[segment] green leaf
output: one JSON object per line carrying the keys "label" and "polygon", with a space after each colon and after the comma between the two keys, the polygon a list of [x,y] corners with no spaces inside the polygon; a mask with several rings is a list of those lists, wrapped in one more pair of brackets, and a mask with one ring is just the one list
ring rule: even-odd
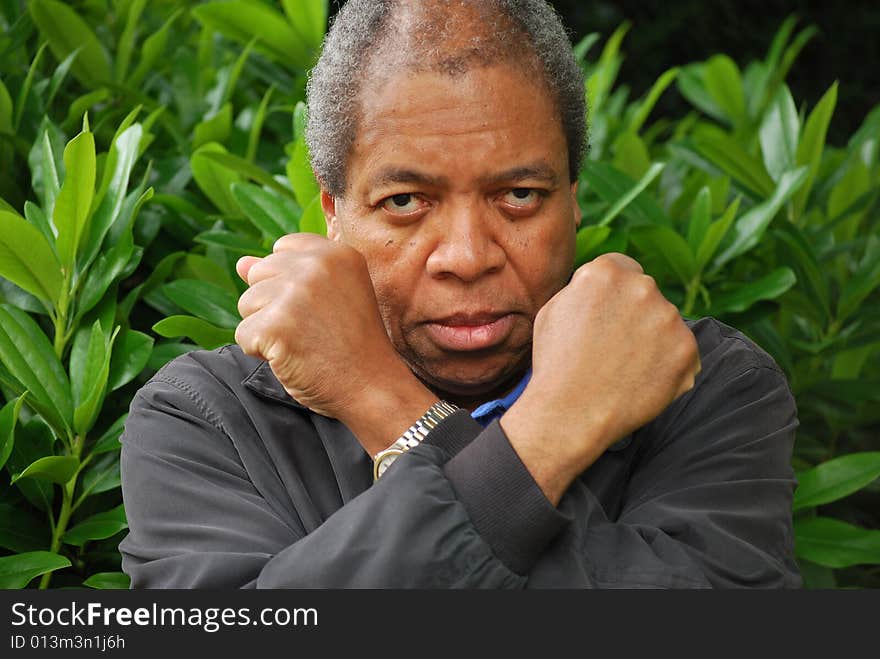
{"label": "green leaf", "polygon": [[121,487],[121,476],[119,454],[114,453],[106,453],[90,463],[87,469],[82,472],[79,482],[80,491],[77,501],[74,505],[75,510],[87,497]]}
{"label": "green leaf", "polygon": [[705,63],[702,69],[703,81],[707,92],[717,106],[722,109],[728,121],[735,126],[743,124],[747,118],[745,112],[745,100],[740,72],[735,62],[726,55],[721,54],[710,57]]}
{"label": "green leaf", "polygon": [[143,135],[142,125],[135,124],[124,129],[114,140],[109,152],[100,190],[96,198],[98,205],[87,229],[83,249],[83,267],[88,266],[98,254],[107,232],[120,217],[124,208],[131,173],[139,154],[139,148]]}
{"label": "green leaf", "polygon": [[0,547],[16,553],[38,550],[49,545],[51,540],[49,530],[44,520],[39,519],[33,515],[23,506],[15,506],[5,503],[0,503]]}
{"label": "green leaf", "polygon": [[853,213],[851,217],[840,227],[835,230],[835,236],[841,242],[853,239],[857,233],[860,222],[865,214],[865,209],[856,210],[863,196],[871,192],[872,188],[870,172],[863,162],[857,159],[851,165],[844,175],[833,187],[828,197],[827,210],[827,216],[830,221],[834,221],[848,214]]}
{"label": "green leaf", "polygon": [[79,51],[72,67],[73,74],[88,88],[94,88],[111,79],[109,57],[95,34],[84,20],[68,4],[53,0],[30,0],[28,7],[32,18],[42,34],[48,41],[50,49],[59,61],[65,60],[72,52]]}
{"label": "green leaf", "polygon": [[71,456],[48,456],[39,459],[29,465],[20,473],[14,475],[9,482],[14,483],[20,479],[30,477],[62,485],[66,484],[77,471],[80,464],[78,458]]}
{"label": "green leaf", "polygon": [[641,251],[658,258],[664,262],[683,284],[687,285],[696,274],[696,267],[694,257],[685,239],[671,228],[663,226],[645,226],[633,228],[630,233],[630,239]]}
{"label": "green leaf", "polygon": [[107,589],[126,590],[130,588],[130,578],[127,574],[120,572],[103,572],[94,574],[84,581],[82,585],[86,587],[97,589]]}
{"label": "green leaf", "polygon": [[67,567],[71,565],[70,561],[61,555],[44,551],[35,551],[8,556],[0,557],[0,589],[24,589],[32,579],[43,574]]}
{"label": "green leaf", "polygon": [[0,410],[0,469],[4,466],[12,452],[14,444],[14,432],[21,406],[24,401],[26,394],[22,394],[4,405]]}
{"label": "green leaf", "polygon": [[32,176],[32,187],[41,203],[42,209],[47,216],[51,216],[60,190],[59,170],[63,167],[63,162],[58,155],[63,152],[65,138],[58,128],[45,116],[40,124],[39,137],[35,142],[28,155],[28,162]]}
{"label": "green leaf", "polygon": [[644,123],[661,95],[667,88],[677,77],[680,69],[677,66],[664,72],[654,83],[645,98],[638,106],[628,127],[629,131],[636,134],[640,132]]}
{"label": "green leaf", "polygon": [[797,280],[793,271],[786,267],[781,267],[755,281],[740,285],[735,289],[713,294],[710,310],[712,314],[740,312],[744,311],[758,301],[775,299],[794,286]]}
{"label": "green leaf", "polygon": [[59,259],[63,267],[72,268],[76,258],[84,229],[90,213],[96,178],[96,162],[94,137],[91,132],[83,131],[68,144],[64,151],[64,162],[67,173],[55,205],[53,216],[54,224],[58,231],[57,248]]}
{"label": "green leaf", "polygon": [[38,69],[41,58],[43,53],[48,46],[48,42],[43,42],[32,59],[25,79],[20,89],[16,103],[16,107],[12,123],[10,132],[18,132],[23,114],[33,83],[33,79]]}
{"label": "green leaf", "polygon": [[614,157],[612,164],[619,170],[634,179],[638,180],[647,172],[651,165],[650,155],[646,146],[642,139],[634,133],[624,132],[617,137],[613,145]]}
{"label": "green leaf", "polygon": [[880,477],[880,452],[858,452],[837,457],[820,464],[813,468],[797,474],[798,486],[794,494],[793,511],[826,504],[843,498],[861,489]]}
{"label": "green leaf", "polygon": [[225,267],[218,264],[215,260],[195,253],[188,253],[182,261],[178,263],[174,273],[176,279],[196,279],[219,285],[237,296],[239,291],[236,284]]}
{"label": "green leaf", "polygon": [[232,125],[232,103],[225,103],[217,113],[195,125],[192,146],[194,150],[207,143],[212,142],[220,143],[225,142],[231,133]]}
{"label": "green leaf", "polygon": [[880,287],[880,239],[875,235],[870,235],[864,256],[857,269],[846,283],[838,301],[837,322],[842,323],[855,313],[870,294]]}
{"label": "green leaf", "polygon": [[599,221],[598,226],[607,226],[612,221],[647,188],[662,171],[665,167],[665,163],[653,163],[641,178],[637,181],[635,185],[619,198]]}
{"label": "green leaf", "polygon": [[867,530],[833,518],[822,517],[797,518],[794,523],[795,537],[795,550],[797,555],[820,565],[835,568],[843,568],[861,564],[880,564],[880,530]]}
{"label": "green leaf", "polygon": [[712,205],[712,196],[709,186],[703,186],[698,193],[692,205],[687,234],[687,241],[691,252],[696,254],[707,233],[710,226]]}
{"label": "green leaf", "polygon": [[0,211],[0,276],[4,277],[41,300],[50,308],[56,304],[60,297],[63,282],[60,264],[51,247],[39,230],[22,218],[10,212]]}
{"label": "green leaf", "polygon": [[596,249],[607,239],[611,232],[611,227],[587,226],[578,230],[576,234],[576,265],[580,265],[587,262],[593,254]]}
{"label": "green leaf", "polygon": [[89,270],[82,288],[83,292],[76,304],[76,318],[78,319],[100,302],[106,292],[115,281],[122,276],[132,258],[139,253],[133,242],[132,232],[129,230],[107,251],[99,255],[97,259]]}
{"label": "green leaf", "polygon": [[62,538],[65,543],[77,546],[83,546],[87,541],[104,539],[112,536],[128,527],[123,505],[121,504],[112,510],[97,514],[90,517],[67,531]]}
{"label": "green leaf", "polygon": [[320,196],[316,196],[305,208],[299,221],[299,228],[301,232],[313,233],[324,236],[327,236],[327,227],[320,200]]}
{"label": "green leaf", "polygon": [[66,132],[74,130],[79,123],[84,120],[87,112],[94,107],[110,98],[111,93],[109,88],[103,87],[96,90],[85,93],[78,97],[69,104],[68,111],[64,120],[61,125],[62,129]]}
{"label": "green leaf", "polygon": [[232,0],[219,2],[208,2],[192,9],[193,16],[203,24],[219,32],[226,37],[243,44],[248,44],[254,37],[258,37],[256,48],[276,61],[304,70],[310,66],[314,54],[312,48],[282,15],[267,5],[250,2]]}
{"label": "green leaf", "polygon": [[152,329],[161,336],[169,338],[182,337],[187,337],[203,348],[211,350],[234,342],[234,330],[218,327],[202,319],[190,316],[176,315],[164,319],[153,325]]}
{"label": "green leaf", "polygon": [[107,392],[114,391],[132,380],[144,369],[151,355],[154,341],[152,337],[140,332],[132,330],[126,330],[117,340],[113,346],[107,385]]}
{"label": "green leaf", "polygon": [[71,52],[56,68],[52,75],[46,94],[45,107],[53,107],[53,102],[56,95],[80,51],[78,49]]}
{"label": "green leaf", "polygon": [[694,106],[709,116],[722,121],[726,120],[725,112],[713,99],[706,87],[703,75],[704,63],[697,63],[682,67],[677,78],[677,86],[682,95]]}
{"label": "green leaf", "polygon": [[90,451],[90,455],[97,455],[102,453],[118,451],[121,447],[119,439],[123,431],[128,414],[124,413],[96,440]]}
{"label": "green leaf", "polygon": [[208,156],[215,153],[226,153],[225,147],[216,143],[209,143],[202,146],[193,153],[190,162],[193,176],[198,186],[217,208],[226,215],[235,216],[240,214],[238,207],[229,187],[234,183],[241,182],[241,178],[235,171]]}
{"label": "green leaf", "polygon": [[722,265],[748,251],[758,244],[767,228],[780,209],[795,193],[806,180],[807,176],[806,168],[802,167],[796,170],[785,173],[781,178],[778,185],[770,198],[750,210],[737,219],[731,230],[733,238],[730,244],[715,258],[715,270],[719,269]]}
{"label": "green leaf", "polygon": [[[57,255],[55,255],[54,247],[55,237],[54,233],[48,218],[41,208],[29,200],[24,203],[24,211],[25,217],[30,224],[40,230],[45,240],[50,247],[57,264]],[[58,264],[59,276],[60,278],[60,264]]]}
{"label": "green leaf", "polygon": [[131,60],[132,51],[134,47],[135,35],[138,25],[140,17],[146,5],[146,0],[132,0],[129,4],[124,29],[118,41],[116,51],[116,59],[114,69],[114,81],[121,83],[126,77]]}
{"label": "green leaf", "polygon": [[268,105],[275,88],[272,84],[263,96],[255,114],[254,115],[248,135],[248,145],[246,153],[246,160],[253,164],[256,159],[262,128],[268,113]]}
{"label": "green leaf", "polygon": [[774,235],[779,241],[781,252],[786,262],[795,272],[800,283],[799,287],[808,296],[811,308],[821,314],[821,323],[826,326],[831,317],[830,306],[830,294],[827,280],[820,266],[812,245],[808,238],[794,225],[787,222],[774,231]]}
{"label": "green leaf", "polygon": [[[606,163],[597,162],[588,160],[584,165],[581,175],[586,184],[587,188],[593,191],[604,201],[613,205],[618,203],[628,193],[637,189],[638,183]],[[671,222],[662,209],[648,194],[641,192],[626,204],[620,212],[636,225],[647,224],[657,224],[670,226]]]}
{"label": "green leaf", "polygon": [[773,180],[778,182],[784,173],[794,168],[800,129],[800,123],[797,110],[788,87],[782,84],[769,110],[766,114],[760,128],[760,142],[765,164],[768,172]]}
{"label": "green leaf", "polygon": [[126,82],[128,87],[133,89],[138,87],[146,76],[153,70],[156,63],[165,51],[171,25],[184,10],[178,9],[172,13],[159,30],[146,39],[142,45],[139,64]]}
{"label": "green leaf", "polygon": [[774,182],[759,159],[748,153],[740,142],[714,127],[704,126],[695,132],[693,139],[693,148],[702,156],[742,186],[744,190],[757,199],[764,199],[773,192]]}
{"label": "green leaf", "polygon": [[242,210],[255,226],[262,231],[265,236],[273,241],[288,233],[296,233],[299,229],[297,219],[300,210],[287,198],[278,196],[254,185],[245,183],[232,184],[232,193]]}
{"label": "green leaf", "polygon": [[[100,320],[95,320],[88,337],[88,347],[84,350],[76,350],[71,356],[70,365],[72,389],[74,397],[74,428],[77,433],[84,435],[90,430],[95,421],[106,391],[112,347],[119,328],[116,328],[108,340],[101,326]],[[81,345],[84,341],[85,332],[81,331],[76,338]],[[83,358],[73,358],[84,354]]]}
{"label": "green leaf", "polygon": [[[24,423],[20,418],[16,433],[16,441],[6,466],[7,471],[12,474],[22,471],[29,465],[40,458],[48,456],[53,454],[54,440],[53,433],[44,421],[38,417],[33,417]],[[44,512],[53,511],[53,504],[56,487],[51,483],[36,479],[25,478],[16,482],[15,486],[34,507]]]}
{"label": "green leaf", "polygon": [[195,242],[207,245],[220,247],[235,254],[245,255],[264,256],[271,251],[258,242],[248,237],[241,234],[229,231],[217,230],[213,230],[200,233],[194,239]]}
{"label": "green leaf", "polygon": [[268,173],[245,159],[227,152],[221,148],[215,148],[202,152],[205,158],[226,168],[231,171],[295,200],[294,193],[276,180]]}
{"label": "green leaf", "polygon": [[319,187],[310,163],[308,149],[305,139],[306,110],[304,102],[300,101],[294,108],[294,130],[295,138],[286,167],[286,174],[293,188],[297,202],[303,209],[319,192]]}
{"label": "green leaf", "polygon": [[806,120],[802,137],[797,150],[795,161],[798,166],[806,166],[808,170],[808,176],[806,182],[793,199],[794,217],[799,218],[803,212],[810,192],[818,172],[824,149],[827,132],[837,101],[837,82],[835,82],[823,96]]}
{"label": "green leaf", "polygon": [[325,30],[327,22],[327,0],[282,0],[282,5],[289,21],[296,31],[302,35],[311,48],[316,49],[320,46]]}
{"label": "green leaf", "polygon": [[12,100],[4,83],[0,79],[0,133],[13,134],[14,109]]}
{"label": "green leaf", "polygon": [[163,285],[160,289],[167,297],[184,310],[217,326],[233,330],[241,320],[237,307],[237,296],[217,285],[202,281],[190,279],[180,279]]}
{"label": "green leaf", "polygon": [[3,303],[0,307],[0,361],[9,371],[31,394],[26,402],[58,429],[69,426],[73,408],[69,381],[49,341],[38,325],[26,314]]}
{"label": "green leaf", "polygon": [[608,39],[599,58],[585,84],[589,108],[592,115],[597,115],[602,107],[609,92],[613,86],[621,63],[620,48],[623,39],[631,26],[630,22],[624,21]]}

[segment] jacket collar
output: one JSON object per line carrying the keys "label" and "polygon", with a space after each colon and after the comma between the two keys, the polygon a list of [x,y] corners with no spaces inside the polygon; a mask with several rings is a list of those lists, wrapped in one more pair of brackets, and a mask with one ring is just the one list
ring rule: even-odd
{"label": "jacket collar", "polygon": [[308,409],[289,395],[272,371],[268,361],[261,361],[259,365],[242,381],[243,385],[255,393],[262,396],[300,410]]}

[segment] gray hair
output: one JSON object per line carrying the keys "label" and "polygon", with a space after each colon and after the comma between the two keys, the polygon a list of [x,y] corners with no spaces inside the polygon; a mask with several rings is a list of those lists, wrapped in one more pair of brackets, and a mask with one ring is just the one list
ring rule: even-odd
{"label": "gray hair", "polygon": [[[544,0],[436,0],[420,3],[403,0],[348,0],[337,13],[325,38],[321,56],[309,75],[307,87],[307,116],[306,135],[313,171],[330,194],[340,197],[346,190],[348,160],[355,138],[360,112],[360,94],[364,79],[400,65],[417,70],[429,68],[455,77],[471,68],[501,61],[512,63],[542,78],[559,114],[568,147],[570,181],[575,182],[587,149],[586,105],[583,74],[573,54],[570,39],[556,11]],[[447,11],[451,4],[463,10],[458,16]],[[462,30],[462,21],[471,28]]]}

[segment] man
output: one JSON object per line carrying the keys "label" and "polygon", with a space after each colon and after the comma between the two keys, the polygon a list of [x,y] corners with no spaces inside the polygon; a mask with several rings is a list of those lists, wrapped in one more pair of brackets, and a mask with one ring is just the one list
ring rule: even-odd
{"label": "man", "polygon": [[184,356],[163,369],[134,399],[123,438],[123,489],[131,532],[120,547],[133,587],[791,587],[800,584],[792,554],[790,458],[797,414],[785,378],[769,357],[732,329],[707,319],[688,326],[636,262],[620,254],[608,254],[572,272],[579,213],[575,192],[585,135],[582,81],[560,20],[542,0],[384,2],[349,0],[338,13],[310,81],[308,137],[329,234],[284,236],[267,258],[244,257],[237,270],[250,287],[241,298],[237,346]]}

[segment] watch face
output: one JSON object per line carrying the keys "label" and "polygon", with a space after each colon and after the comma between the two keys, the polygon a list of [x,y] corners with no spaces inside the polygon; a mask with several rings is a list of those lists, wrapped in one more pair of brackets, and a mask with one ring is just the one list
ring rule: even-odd
{"label": "watch face", "polygon": [[402,450],[390,449],[391,450],[384,451],[376,460],[374,464],[374,478],[378,480],[382,475],[388,468],[403,452]]}

